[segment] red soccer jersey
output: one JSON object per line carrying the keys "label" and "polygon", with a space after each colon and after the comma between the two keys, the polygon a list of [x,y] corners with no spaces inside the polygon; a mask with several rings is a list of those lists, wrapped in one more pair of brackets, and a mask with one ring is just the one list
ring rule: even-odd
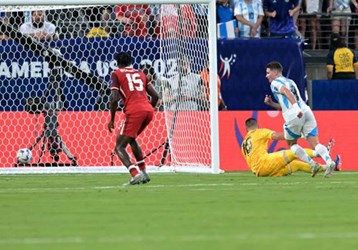
{"label": "red soccer jersey", "polygon": [[112,83],[111,90],[115,89],[119,90],[120,96],[124,104],[124,112],[127,114],[139,112],[144,111],[154,111],[154,109],[151,105],[147,96],[146,88],[149,83],[147,83],[147,79],[145,75],[142,71],[129,67],[121,68],[113,72],[111,76]]}

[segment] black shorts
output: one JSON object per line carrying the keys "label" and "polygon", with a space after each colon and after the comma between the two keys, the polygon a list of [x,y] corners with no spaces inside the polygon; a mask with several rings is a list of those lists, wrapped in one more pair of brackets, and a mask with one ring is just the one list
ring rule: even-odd
{"label": "black shorts", "polygon": [[334,73],[332,79],[340,79],[342,80],[355,79],[355,73],[353,72],[345,72],[341,73]]}

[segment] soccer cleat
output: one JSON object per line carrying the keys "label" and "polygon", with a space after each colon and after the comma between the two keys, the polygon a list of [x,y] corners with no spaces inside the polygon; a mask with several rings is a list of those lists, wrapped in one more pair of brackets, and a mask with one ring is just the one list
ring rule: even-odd
{"label": "soccer cleat", "polygon": [[313,177],[317,176],[316,175],[319,171],[321,166],[319,166],[321,165],[315,162],[313,163],[315,164],[311,165],[312,172],[311,176]]}
{"label": "soccer cleat", "polygon": [[335,140],[332,138],[331,138],[328,143],[326,147],[330,155],[332,149],[335,144]]}
{"label": "soccer cleat", "polygon": [[151,180],[149,175],[148,174],[145,170],[142,170],[141,172],[143,177],[142,182],[144,184],[148,183],[149,181],[150,183],[150,179]]}
{"label": "soccer cleat", "polygon": [[335,162],[335,166],[334,171],[339,171],[343,170],[341,168],[342,162],[341,164],[341,159],[340,155],[337,155],[334,161]]}
{"label": "soccer cleat", "polygon": [[332,161],[331,163],[327,165],[324,175],[324,177],[330,177],[332,173],[335,168],[336,167],[335,162]]}
{"label": "soccer cleat", "polygon": [[143,175],[140,173],[138,173],[138,174],[130,179],[129,182],[124,184],[124,186],[135,185],[141,184],[143,181]]}

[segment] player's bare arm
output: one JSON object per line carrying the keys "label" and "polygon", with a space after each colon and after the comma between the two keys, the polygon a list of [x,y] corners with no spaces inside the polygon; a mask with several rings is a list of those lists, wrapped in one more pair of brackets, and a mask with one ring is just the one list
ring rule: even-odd
{"label": "player's bare arm", "polygon": [[111,118],[109,123],[108,124],[108,129],[110,133],[112,133],[112,129],[114,129],[114,125],[115,117],[118,105],[119,99],[120,99],[119,92],[119,91],[115,89],[111,91],[110,100],[110,105],[109,103],[110,108]]}
{"label": "player's bare arm", "polygon": [[284,86],[283,85],[280,89],[280,93],[286,96],[289,101],[292,105],[296,103],[297,102],[294,96],[290,90]]}
{"label": "player's bare arm", "polygon": [[282,109],[279,103],[274,102],[271,97],[270,95],[266,95],[264,101],[265,104],[274,108],[278,110],[282,110]]}
{"label": "player's bare arm", "polygon": [[297,111],[297,117],[300,118],[304,115],[303,114],[297,103],[297,102],[294,96],[290,90],[284,86],[283,85],[280,89],[280,93],[286,96],[288,100],[293,106],[292,108],[296,109]]}
{"label": "player's bare arm", "polygon": [[149,95],[151,98],[150,102],[153,107],[154,108],[155,108],[158,102],[159,96],[158,94],[151,84],[148,84],[146,90]]}

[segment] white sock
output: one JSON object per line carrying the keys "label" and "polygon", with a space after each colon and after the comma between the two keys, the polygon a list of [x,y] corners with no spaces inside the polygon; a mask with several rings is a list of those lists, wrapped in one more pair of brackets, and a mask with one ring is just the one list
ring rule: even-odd
{"label": "white sock", "polygon": [[311,165],[315,163],[314,162],[310,156],[306,153],[302,147],[297,144],[295,144],[290,147],[291,149],[295,154],[298,158],[307,163]]}
{"label": "white sock", "polygon": [[327,149],[324,145],[320,144],[317,144],[315,148],[315,150],[327,164],[329,164],[333,161],[332,160]]}

